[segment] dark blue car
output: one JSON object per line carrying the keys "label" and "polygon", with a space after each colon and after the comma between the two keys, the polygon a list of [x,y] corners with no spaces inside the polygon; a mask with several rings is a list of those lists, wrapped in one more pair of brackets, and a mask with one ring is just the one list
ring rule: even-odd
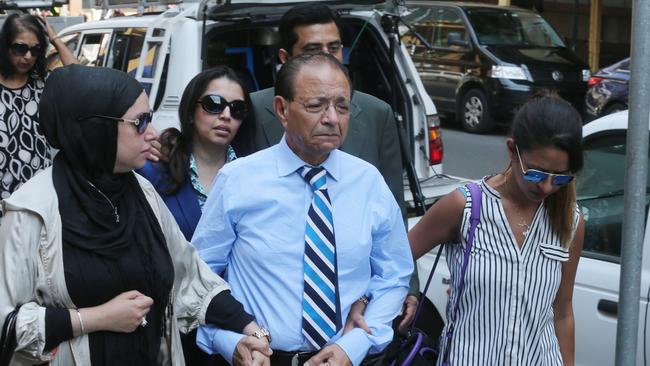
{"label": "dark blue car", "polygon": [[628,109],[628,100],[630,69],[629,70],[630,59],[628,58],[613,65],[604,68],[593,74],[588,83],[589,87],[585,97],[585,104],[586,120],[590,120],[615,112]]}

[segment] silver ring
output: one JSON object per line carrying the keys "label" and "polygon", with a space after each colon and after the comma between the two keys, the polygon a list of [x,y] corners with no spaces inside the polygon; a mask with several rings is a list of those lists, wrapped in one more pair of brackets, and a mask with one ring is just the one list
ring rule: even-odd
{"label": "silver ring", "polygon": [[148,323],[145,317],[144,318],[143,316],[142,321],[140,325],[142,327],[146,327],[146,326]]}

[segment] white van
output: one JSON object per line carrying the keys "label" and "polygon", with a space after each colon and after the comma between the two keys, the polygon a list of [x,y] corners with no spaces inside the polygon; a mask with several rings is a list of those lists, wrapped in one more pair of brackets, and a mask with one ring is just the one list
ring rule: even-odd
{"label": "white van", "polygon": [[[199,2],[187,2],[179,4],[162,13],[123,17],[85,23],[66,28],[59,35],[75,53],[82,64],[120,69],[132,75],[143,84],[150,98],[154,111],[154,125],[159,130],[172,126],[178,126],[178,109],[183,89],[192,77],[205,68],[221,64],[227,65],[238,71],[248,85],[249,92],[273,86],[278,66],[279,35],[276,28],[280,18],[294,3],[269,1],[256,3],[233,1],[218,3],[206,0]],[[405,140],[413,160],[414,171],[429,205],[437,197],[449,191],[456,180],[442,176],[442,142],[440,137],[439,120],[435,107],[425,89],[406,49],[398,44],[394,57],[390,57],[390,35],[381,25],[389,22],[389,16],[373,7],[382,4],[382,0],[371,1],[359,0],[358,3],[324,2],[340,12],[345,24],[343,35],[345,57],[356,89],[378,97],[392,105],[400,125],[404,126]],[[56,54],[50,54],[48,60],[51,67],[56,67],[59,61]],[[408,181],[405,176],[406,197],[412,201]]]}

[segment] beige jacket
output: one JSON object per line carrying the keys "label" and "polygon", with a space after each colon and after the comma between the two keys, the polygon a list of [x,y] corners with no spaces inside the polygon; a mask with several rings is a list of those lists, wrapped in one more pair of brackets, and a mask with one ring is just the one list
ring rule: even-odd
{"label": "beige jacket", "polygon": [[[44,352],[45,338],[45,307],[76,308],[67,291],[65,280],[62,255],[61,219],[58,209],[59,204],[52,180],[52,168],[48,168],[35,176],[2,203],[4,214],[0,227],[0,330],[7,315],[17,304],[21,305],[16,322],[17,348],[11,365],[28,365],[50,361],[50,366],[65,365],[91,365],[87,334],[60,344],[55,352]],[[178,330],[186,332],[205,322],[206,311],[211,299],[220,292],[229,289],[228,283],[213,273],[199,257],[194,247],[187,243],[168,209],[149,182],[138,175],[144,194],[159,222],[167,243],[174,267],[175,277],[171,294],[172,298],[167,313],[168,331],[161,343],[161,364],[185,365]]]}

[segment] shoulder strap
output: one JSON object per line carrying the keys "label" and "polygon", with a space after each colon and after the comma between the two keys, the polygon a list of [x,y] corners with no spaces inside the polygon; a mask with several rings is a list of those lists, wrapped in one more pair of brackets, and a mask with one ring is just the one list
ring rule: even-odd
{"label": "shoulder strap", "polygon": [[460,281],[459,292],[458,296],[456,297],[456,301],[453,313],[455,318],[455,314],[457,311],[459,301],[464,289],[464,280],[469,258],[473,244],[476,228],[480,220],[481,198],[481,190],[477,183],[472,182],[467,185],[470,192],[471,200],[471,205],[470,226],[466,243]]}
{"label": "shoulder strap", "polygon": [[447,331],[444,347],[442,350],[444,364],[446,364],[448,358],[449,348],[460,301],[464,288],[464,281],[467,267],[474,239],[476,228],[480,220],[481,198],[481,188],[475,183],[473,182],[466,185],[470,193],[471,199],[471,205],[470,226],[467,238],[460,278],[460,283],[454,307],[448,320],[449,325]]}

